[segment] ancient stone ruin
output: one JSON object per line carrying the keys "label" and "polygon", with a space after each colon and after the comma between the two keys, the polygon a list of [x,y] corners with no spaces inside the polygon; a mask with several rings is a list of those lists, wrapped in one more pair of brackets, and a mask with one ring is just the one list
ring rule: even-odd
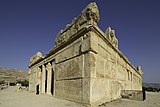
{"label": "ancient stone ruin", "polygon": [[71,23],[66,25],[66,27],[59,32],[56,39],[54,47],[44,57],[39,51],[30,59],[29,70],[29,91],[34,92],[38,94],[44,93],[59,98],[66,99],[72,101],[83,103],[85,105],[94,106],[92,105],[100,104],[121,98],[121,93],[127,90],[131,90],[142,91],[142,71],[140,67],[135,68],[130,62],[123,54],[118,48],[118,41],[115,34],[115,30],[114,30],[109,27],[107,28],[105,34],[97,25],[97,23],[100,18],[98,8],[95,2],[88,5],[77,18],[74,18]]}

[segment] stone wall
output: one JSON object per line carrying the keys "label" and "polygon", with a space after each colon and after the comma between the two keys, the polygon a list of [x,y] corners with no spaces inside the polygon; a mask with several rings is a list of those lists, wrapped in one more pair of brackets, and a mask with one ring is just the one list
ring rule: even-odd
{"label": "stone wall", "polygon": [[82,75],[84,66],[83,63],[84,59],[82,54],[80,52],[80,48],[82,41],[82,39],[80,38],[74,41],[74,42],[67,46],[63,49],[59,51],[55,57],[56,61],[55,68],[55,95],[56,97],[60,97],[64,99],[67,99],[75,101],[82,102],[83,100],[83,82]]}
{"label": "stone wall", "polygon": [[34,69],[30,69],[29,72],[29,91],[31,92],[35,92],[36,91],[37,77],[37,68],[32,68]]}
{"label": "stone wall", "polygon": [[93,63],[90,65],[93,65],[90,70],[91,74],[90,83],[91,96],[90,103],[101,102],[105,99],[105,101],[111,101],[116,99],[121,98],[121,90],[142,90],[142,78],[141,76],[133,66],[128,63],[131,63],[127,60],[125,60],[125,56],[118,50],[111,45],[107,39],[103,38],[99,34],[98,36],[96,32],[91,31],[89,34],[91,35],[90,38],[91,43],[90,47],[93,52],[90,52],[90,59],[91,57],[90,63]]}
{"label": "stone wall", "polygon": [[109,27],[107,28],[106,32],[102,32],[97,25],[97,21],[99,20],[99,14],[97,6],[95,3],[91,3],[82,11],[81,15],[74,19],[71,24],[67,25],[64,29],[59,32],[57,36],[54,48],[52,49],[43,57],[40,52],[36,53],[30,60],[30,69],[29,73],[30,77],[29,91],[33,92],[37,92],[37,85],[39,86],[38,90],[42,93],[48,94],[60,98],[78,102],[83,103],[87,105],[95,105],[114,100],[121,98],[121,94],[122,90],[142,90],[142,71],[140,67],[135,68],[125,56],[118,49],[118,41],[115,34],[115,30],[114,30]]}

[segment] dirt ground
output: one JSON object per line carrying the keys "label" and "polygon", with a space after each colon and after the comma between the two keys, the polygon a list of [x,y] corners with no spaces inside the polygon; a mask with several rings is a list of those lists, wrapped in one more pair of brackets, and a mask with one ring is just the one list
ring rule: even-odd
{"label": "dirt ground", "polygon": [[160,107],[160,91],[159,93],[155,92],[147,92],[146,95],[147,93],[146,98],[146,100],[144,101],[139,101],[126,99],[122,99],[108,103],[101,107]]}
{"label": "dirt ground", "polygon": [[1,90],[0,91],[0,107],[84,107],[80,105],[80,104],[72,102],[66,100],[62,100],[57,98],[51,97],[53,96],[43,95],[37,95],[33,93],[29,93],[28,91],[16,91],[16,87],[8,87],[7,89]]}
{"label": "dirt ground", "polygon": [[[35,95],[34,93],[30,93],[26,91],[16,91],[16,87],[10,87],[6,89],[0,91],[0,107],[85,107],[77,103],[72,102],[65,100],[63,100],[46,95]],[[139,101],[124,99],[119,100],[108,103],[107,103],[100,107],[160,107],[160,93],[153,93],[149,92],[151,93],[147,93],[147,99],[144,101]]]}

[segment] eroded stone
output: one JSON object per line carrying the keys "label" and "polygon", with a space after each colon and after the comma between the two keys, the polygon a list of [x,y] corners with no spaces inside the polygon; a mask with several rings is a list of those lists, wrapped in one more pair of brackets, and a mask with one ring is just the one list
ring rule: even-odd
{"label": "eroded stone", "polygon": [[[115,35],[115,31],[108,27],[105,33],[101,31],[97,24],[99,18],[99,13],[98,8],[95,1],[87,6],[77,18],[73,19],[71,23],[66,25],[66,27],[59,32],[56,39],[55,43],[54,48],[49,51],[43,58],[41,52],[39,52],[30,59],[29,70],[29,76],[30,74],[29,83],[29,91],[32,92],[40,91],[40,93],[45,93],[59,98],[66,99],[82,103],[89,106],[93,106],[121,98],[121,90],[131,90],[142,91],[142,75],[143,73],[139,65],[136,69],[122,52],[118,48],[118,41]],[[37,87],[41,87],[38,90]]]}

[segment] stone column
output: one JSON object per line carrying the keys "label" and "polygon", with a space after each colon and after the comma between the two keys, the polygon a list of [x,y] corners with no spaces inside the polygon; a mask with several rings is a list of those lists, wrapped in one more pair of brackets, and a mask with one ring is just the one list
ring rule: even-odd
{"label": "stone column", "polygon": [[29,78],[29,93],[31,90],[31,70],[30,68],[28,72]]}
{"label": "stone column", "polygon": [[51,81],[52,71],[52,67],[51,63],[49,63],[46,65],[46,69],[48,73],[47,78],[47,94],[51,95],[51,83],[52,79]]}
{"label": "stone column", "polygon": [[42,68],[38,67],[38,80],[39,88],[39,92],[42,92],[42,76],[41,69]]}
{"label": "stone column", "polygon": [[42,65],[42,88],[41,93],[45,93],[45,80],[46,76],[45,67],[46,66]]}

